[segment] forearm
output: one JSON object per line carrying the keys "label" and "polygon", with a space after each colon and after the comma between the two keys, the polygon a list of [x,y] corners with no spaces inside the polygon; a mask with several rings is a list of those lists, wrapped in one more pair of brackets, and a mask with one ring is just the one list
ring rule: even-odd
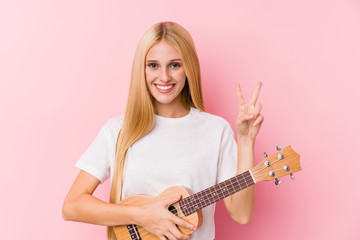
{"label": "forearm", "polygon": [[238,151],[238,157],[237,174],[243,173],[244,172],[254,167],[254,154],[255,140],[242,138],[238,137],[237,141]]}
{"label": "forearm", "polygon": [[83,193],[73,198],[68,199],[64,202],[63,209],[63,216],[65,220],[76,221],[95,224],[101,225],[112,226],[130,224],[135,224],[135,216],[137,212],[137,208],[132,206],[122,206],[115,204],[105,202],[87,193]]}
{"label": "forearm", "polygon": [[[230,195],[228,210],[233,219],[239,223],[244,224],[249,222],[252,214],[254,202],[255,189],[254,185],[247,188],[231,196]],[[254,150],[255,140],[251,140],[238,137],[238,157],[237,174],[242,173],[254,167]]]}

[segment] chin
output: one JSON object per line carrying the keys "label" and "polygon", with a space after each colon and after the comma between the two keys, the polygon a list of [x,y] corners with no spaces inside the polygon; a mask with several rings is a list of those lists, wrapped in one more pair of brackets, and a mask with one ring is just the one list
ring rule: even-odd
{"label": "chin", "polygon": [[172,100],[160,100],[156,99],[156,101],[160,104],[169,104],[173,102],[173,98]]}

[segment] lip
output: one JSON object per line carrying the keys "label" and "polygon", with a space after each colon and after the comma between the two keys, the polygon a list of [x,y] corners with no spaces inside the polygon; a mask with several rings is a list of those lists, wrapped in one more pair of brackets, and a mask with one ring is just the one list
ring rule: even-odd
{"label": "lip", "polygon": [[174,84],[159,84],[155,83],[154,85],[165,86],[176,85]]}
{"label": "lip", "polygon": [[[167,93],[171,92],[174,88],[174,86],[177,84],[154,84],[156,89],[157,89],[158,92],[163,93]],[[171,86],[172,86],[170,89],[164,90],[158,88],[157,85],[160,86],[164,87]]]}

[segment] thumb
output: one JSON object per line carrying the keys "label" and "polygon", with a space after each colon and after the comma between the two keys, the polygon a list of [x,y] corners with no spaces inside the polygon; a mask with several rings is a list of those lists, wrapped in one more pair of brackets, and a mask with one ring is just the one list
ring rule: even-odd
{"label": "thumb", "polygon": [[177,202],[181,199],[181,195],[179,194],[176,195],[165,200],[165,202],[166,206],[170,206],[172,204]]}

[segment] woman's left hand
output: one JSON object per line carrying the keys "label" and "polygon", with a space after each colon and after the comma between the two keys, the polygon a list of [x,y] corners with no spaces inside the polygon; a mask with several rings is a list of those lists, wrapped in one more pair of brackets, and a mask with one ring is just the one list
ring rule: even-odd
{"label": "woman's left hand", "polygon": [[243,97],[243,95],[239,84],[236,85],[236,93],[239,105],[239,112],[236,121],[236,126],[237,130],[238,138],[249,139],[254,141],[259,131],[264,118],[260,113],[262,106],[260,103],[256,103],[257,101],[262,84],[263,83],[259,82],[254,92],[250,103],[246,103]]}

